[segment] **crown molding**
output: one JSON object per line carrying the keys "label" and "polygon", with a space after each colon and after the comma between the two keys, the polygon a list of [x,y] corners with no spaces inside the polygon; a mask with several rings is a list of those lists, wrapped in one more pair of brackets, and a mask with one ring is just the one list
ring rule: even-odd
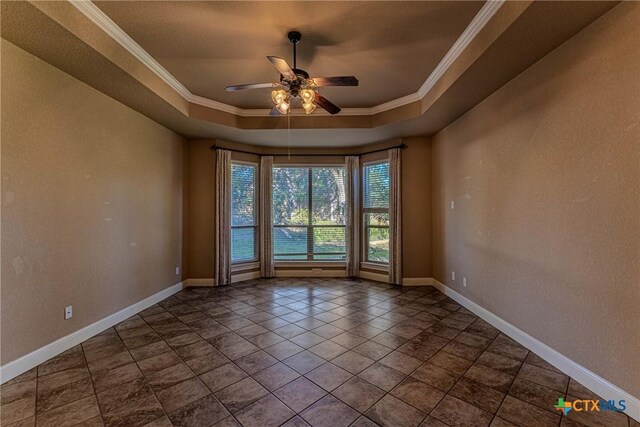
{"label": "crown molding", "polygon": [[[188,102],[243,117],[261,117],[269,115],[271,109],[245,109],[193,94],[186,87],[147,52],[90,0],[68,0],[71,4],[103,31],[159,77],[179,94]],[[480,10],[421,86],[417,92],[368,108],[343,108],[340,115],[357,116],[374,115],[422,100],[433,88],[449,68],[507,0],[487,0]],[[326,111],[317,111],[313,115],[330,115]],[[291,115],[305,115],[301,112]]]}

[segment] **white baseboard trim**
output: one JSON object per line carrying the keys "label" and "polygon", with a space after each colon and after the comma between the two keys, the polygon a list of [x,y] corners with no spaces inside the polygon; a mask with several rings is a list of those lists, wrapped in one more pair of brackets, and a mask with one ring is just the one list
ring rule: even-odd
{"label": "white baseboard trim", "polygon": [[385,274],[381,273],[377,273],[361,270],[360,269],[359,277],[364,279],[378,281],[378,282],[389,283],[389,277],[388,273]]}
{"label": "white baseboard trim", "polygon": [[529,349],[558,369],[579,382],[598,395],[608,400],[625,400],[627,409],[625,413],[640,422],[640,400],[584,367],[547,345],[533,337],[452,289],[433,278],[433,286],[498,329],[503,333]]}
{"label": "white baseboard trim", "polygon": [[179,282],[138,302],[70,334],[59,339],[0,367],[0,384],[4,383],[71,348],[138,313],[143,310],[161,301],[182,290],[184,286],[184,282]]}
{"label": "white baseboard trim", "polygon": [[289,270],[275,269],[275,277],[285,278],[316,277],[334,278],[341,277],[347,277],[346,272],[347,271],[341,270],[309,269],[293,269]]}
{"label": "white baseboard trim", "polygon": [[402,285],[405,286],[432,286],[433,281],[434,279],[430,277],[428,278],[403,278]]}
{"label": "white baseboard trim", "polygon": [[231,283],[235,283],[248,280],[256,279],[261,277],[261,272],[259,271],[252,271],[254,272],[250,272],[237,274],[232,275],[231,282]]}
{"label": "white baseboard trim", "polygon": [[193,278],[189,279],[186,279],[184,282],[186,287],[197,286],[206,286],[211,287],[215,286],[215,280],[212,278]]}

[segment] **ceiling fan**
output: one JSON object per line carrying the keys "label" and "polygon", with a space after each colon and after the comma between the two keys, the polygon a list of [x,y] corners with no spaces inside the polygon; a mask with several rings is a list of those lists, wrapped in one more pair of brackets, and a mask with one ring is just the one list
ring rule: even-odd
{"label": "ceiling fan", "polygon": [[225,87],[227,92],[250,89],[273,88],[271,96],[275,105],[269,115],[275,116],[288,113],[291,105],[291,98],[301,98],[303,108],[306,114],[310,114],[316,109],[316,105],[321,107],[334,116],[342,109],[319,94],[316,88],[326,86],[358,86],[358,79],[353,76],[321,77],[310,78],[308,72],[297,68],[296,57],[296,47],[301,39],[301,33],[297,31],[290,31],[287,38],[293,45],[293,68],[282,58],[275,56],[267,56],[268,60],[273,64],[280,73],[280,81],[272,83],[259,83],[229,86]]}

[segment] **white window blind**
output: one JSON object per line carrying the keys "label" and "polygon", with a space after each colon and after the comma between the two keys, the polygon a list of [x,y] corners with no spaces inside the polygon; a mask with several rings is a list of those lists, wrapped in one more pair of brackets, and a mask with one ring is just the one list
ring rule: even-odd
{"label": "white window blind", "polygon": [[363,165],[363,221],[364,233],[363,233],[365,253],[364,254],[365,261],[388,264],[389,252],[389,164],[387,160],[382,162],[371,163]]}
{"label": "white window blind", "polygon": [[273,188],[274,260],[345,260],[345,225],[346,203],[344,181],[345,167],[312,167],[273,167]]}
{"label": "white window blind", "polygon": [[246,262],[257,260],[257,238],[256,193],[257,165],[238,163],[232,163],[231,170],[231,259],[232,263]]}

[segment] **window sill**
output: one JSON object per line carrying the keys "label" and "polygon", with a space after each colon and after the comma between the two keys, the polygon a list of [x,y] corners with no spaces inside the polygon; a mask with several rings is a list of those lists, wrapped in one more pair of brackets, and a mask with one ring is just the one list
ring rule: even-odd
{"label": "window sill", "polygon": [[256,261],[250,261],[246,262],[239,262],[231,265],[231,272],[239,272],[243,271],[254,270],[260,268],[260,262]]}
{"label": "window sill", "polygon": [[383,264],[368,262],[361,262],[360,264],[360,268],[363,269],[375,271],[386,272],[390,271],[389,270],[389,265],[387,264]]}
{"label": "window sill", "polygon": [[346,262],[342,261],[276,261],[274,264],[275,267],[289,268],[290,267],[313,267],[317,268],[326,267],[335,267],[346,268]]}

